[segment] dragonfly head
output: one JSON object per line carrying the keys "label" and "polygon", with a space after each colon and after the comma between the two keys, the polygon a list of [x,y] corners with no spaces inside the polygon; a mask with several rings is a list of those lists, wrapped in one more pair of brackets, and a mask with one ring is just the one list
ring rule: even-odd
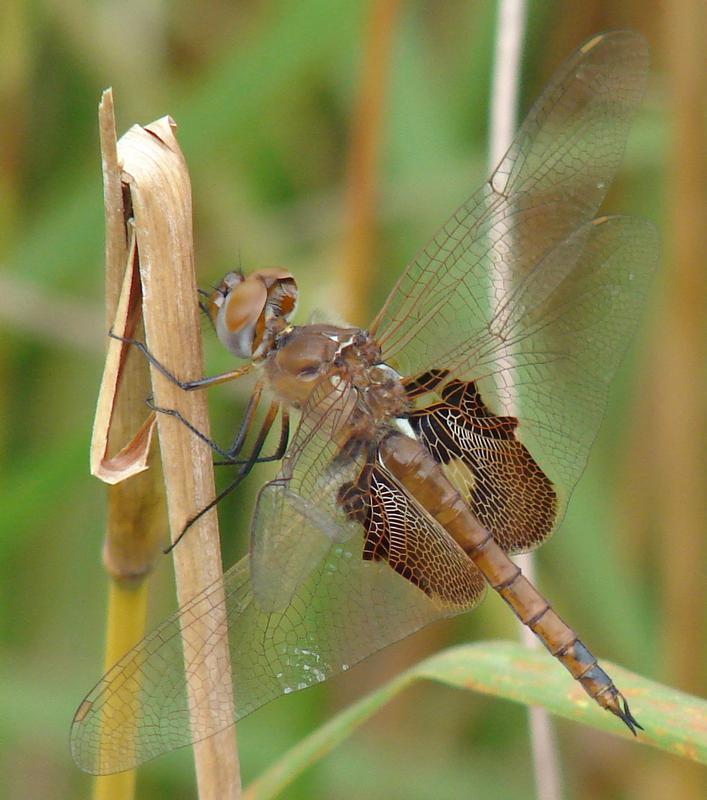
{"label": "dragonfly head", "polygon": [[278,334],[288,327],[290,319],[296,309],[298,292],[295,280],[289,272],[279,268],[268,268],[256,271],[246,276],[239,272],[229,272],[210,296],[208,302],[208,312],[219,338],[229,351],[241,359],[257,359],[265,355],[271,349]]}

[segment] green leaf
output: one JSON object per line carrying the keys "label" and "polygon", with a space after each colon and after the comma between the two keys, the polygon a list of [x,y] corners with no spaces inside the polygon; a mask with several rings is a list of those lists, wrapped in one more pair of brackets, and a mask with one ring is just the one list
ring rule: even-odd
{"label": "green leaf", "polygon": [[[578,683],[544,651],[531,651],[516,643],[499,641],[454,647],[423,661],[350,707],[303,740],[249,786],[244,796],[250,800],[274,797],[308,767],[327,754],[384,705],[415,681],[425,679],[504,698],[528,705],[542,706],[556,714],[632,740],[632,736],[620,721],[602,709],[588,697]],[[633,713],[645,728],[635,741],[702,763],[707,763],[707,701],[686,694],[646,679],[611,663],[601,661],[628,700]]]}

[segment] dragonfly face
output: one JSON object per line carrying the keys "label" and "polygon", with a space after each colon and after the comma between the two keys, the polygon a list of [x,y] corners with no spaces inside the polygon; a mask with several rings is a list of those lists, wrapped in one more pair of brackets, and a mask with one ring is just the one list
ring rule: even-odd
{"label": "dragonfly face", "polygon": [[[191,664],[185,665],[178,634],[225,593],[229,628],[206,636],[229,636],[231,663],[213,680],[234,688],[237,719],[277,696],[319,682],[435,620],[470,609],[480,601],[486,585],[493,587],[600,705],[620,717],[634,732],[637,724],[620,693],[576,635],[520,573],[507,554],[532,549],[553,533],[584,465],[604,411],[609,383],[641,312],[658,249],[654,228],[640,219],[595,216],[621,159],[630,120],[642,96],[648,64],[643,38],[631,32],[615,32],[593,38],[566,61],[535,103],[504,159],[487,182],[460,207],[406,269],[368,331],[331,325],[291,326],[297,293],[293,278],[283,270],[262,270],[246,277],[230,273],[211,298],[210,312],[220,338],[236,356],[252,359],[280,404],[299,408],[302,414],[277,479],[261,488],[252,525],[250,554],[121,659],[86,698],[74,720],[72,746],[77,763],[89,772],[115,772],[216,732],[225,724],[218,714],[191,719],[186,687]],[[122,708],[138,710],[130,725],[122,725]],[[209,694],[190,700],[208,711]],[[211,649],[214,641],[204,640],[198,651]]]}
{"label": "dragonfly face", "polygon": [[279,333],[286,328],[296,309],[297,297],[297,286],[292,276],[287,271],[275,268],[257,270],[246,277],[238,272],[229,272],[209,298],[207,310],[220,339],[229,351],[239,358],[256,360],[269,351]]}

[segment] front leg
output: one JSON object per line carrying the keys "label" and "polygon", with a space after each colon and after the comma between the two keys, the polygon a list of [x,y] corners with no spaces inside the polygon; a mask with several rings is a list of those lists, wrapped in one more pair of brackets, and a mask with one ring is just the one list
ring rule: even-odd
{"label": "front leg", "polygon": [[108,335],[112,338],[135,347],[142,352],[152,366],[160,372],[164,377],[184,391],[190,391],[215,385],[237,379],[247,374],[252,368],[252,362],[241,368],[218,374],[214,376],[207,376],[189,381],[181,381],[150,353],[143,341],[119,336],[110,330]]}

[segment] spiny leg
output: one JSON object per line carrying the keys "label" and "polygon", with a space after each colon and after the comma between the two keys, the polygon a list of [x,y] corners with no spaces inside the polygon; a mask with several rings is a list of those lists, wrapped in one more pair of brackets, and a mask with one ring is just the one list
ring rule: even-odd
{"label": "spiny leg", "polygon": [[179,542],[191,526],[235,489],[250,472],[258,460],[261,451],[279,410],[279,405],[278,401],[272,401],[252,449],[250,456],[241,466],[235,478],[204,507],[191,518],[187,522],[179,535],[164,552],[168,554]]}
{"label": "spiny leg", "polygon": [[[246,440],[262,394],[263,386],[260,381],[256,386],[250,399],[242,422],[234,440],[228,450],[223,450],[217,443],[200,431],[176,409],[167,409],[155,405],[150,395],[148,404],[152,410],[169,415],[177,419],[213,450],[225,458],[225,465],[240,466],[237,477],[208,504],[187,522],[177,538],[164,552],[168,554],[196,521],[238,486],[241,481],[249,474],[255,464],[279,460],[284,456],[289,439],[289,414],[283,410],[280,440],[275,454],[260,459],[260,454],[265,441],[279,410],[279,404],[273,400],[266,416],[250,455],[247,459],[240,461],[237,458]],[[189,381],[181,381],[154,357],[143,342],[114,334],[112,330],[108,334],[113,338],[136,347],[163,376],[183,390],[188,391],[203,388],[233,380],[243,376],[251,370],[252,363],[238,369]]]}
{"label": "spiny leg", "polygon": [[[280,438],[275,452],[269,456],[259,456],[254,463],[259,464],[279,461],[284,457],[289,441],[289,414],[286,408],[283,408],[281,414],[281,429]],[[229,460],[221,462],[214,462],[214,466],[239,466],[248,463],[249,459]]]}
{"label": "spiny leg", "polygon": [[223,449],[212,439],[198,429],[176,409],[161,407],[154,404],[152,395],[148,396],[147,403],[151,410],[170,416],[176,419],[186,427],[197,437],[204,442],[216,453],[224,458],[226,462],[217,462],[217,465],[228,464],[232,465],[242,463],[236,460],[242,448],[252,424],[253,419],[263,391],[263,384],[259,381],[255,386],[237,433],[229,449]]}
{"label": "spiny leg", "polygon": [[[250,431],[257,407],[262,396],[263,384],[259,383],[255,386],[237,433],[232,444],[227,450],[223,449],[212,439],[199,430],[177,410],[156,406],[152,400],[152,396],[147,397],[148,406],[154,411],[171,416],[179,421],[184,425],[196,436],[207,444],[214,451],[226,460],[214,462],[214,466],[241,466],[250,462],[250,456],[245,459],[237,459]],[[289,440],[289,412],[284,408],[281,415],[281,431],[280,438],[275,452],[271,456],[257,457],[255,464],[274,462],[281,460],[286,451]]]}
{"label": "spiny leg", "polygon": [[262,382],[258,382],[256,385],[249,401],[235,437],[230,446],[226,452],[227,463],[239,463],[235,461],[242,449],[252,425],[258,405],[262,396],[263,386]]}
{"label": "spiny leg", "polygon": [[171,382],[186,392],[215,385],[237,379],[248,373],[252,368],[252,362],[240,368],[212,376],[206,376],[188,381],[181,381],[151,354],[143,341],[119,336],[111,330],[108,335],[112,338],[135,347],[144,355],[152,366]]}
{"label": "spiny leg", "polygon": [[[175,418],[215,452],[227,460],[227,463],[236,464],[241,463],[236,460],[248,433],[263,390],[263,385],[259,382],[255,387],[250,399],[240,426],[235,438],[228,449],[223,449],[212,439],[198,429],[177,410],[155,405],[152,393],[147,397],[147,405],[152,410]],[[109,336],[119,341],[135,346],[161,374],[184,391],[189,391],[201,388],[205,388],[242,377],[250,371],[252,363],[238,369],[189,381],[181,381],[153,356],[142,341],[116,335],[111,329]]]}

